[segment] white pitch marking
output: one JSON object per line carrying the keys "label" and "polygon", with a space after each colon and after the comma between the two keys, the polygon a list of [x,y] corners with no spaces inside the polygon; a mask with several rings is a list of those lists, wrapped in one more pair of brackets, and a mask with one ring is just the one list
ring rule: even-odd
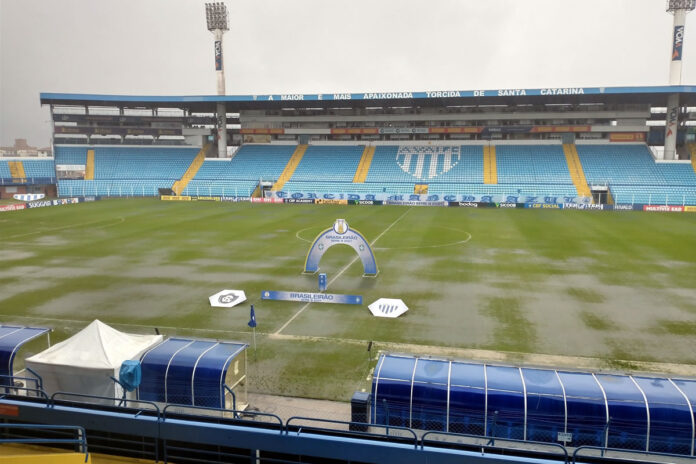
{"label": "white pitch marking", "polygon": [[472,235],[470,233],[456,229],[443,226],[434,226],[439,227],[446,229],[462,232],[468,236],[466,239],[454,242],[447,243],[443,244],[429,245],[425,245],[409,247],[377,247],[373,250],[387,251],[385,250],[402,250],[411,249],[415,250],[417,249],[436,248],[440,248],[445,247],[454,246],[466,243],[472,239]]}
{"label": "white pitch marking", "polygon": [[[278,335],[296,318],[312,303],[308,302],[299,310],[284,324],[277,331],[272,334],[274,335]],[[374,245],[378,240],[396,224],[413,208],[411,207],[400,216],[393,222],[373,240],[370,244],[370,246]],[[333,278],[328,281],[327,286],[331,285],[335,281],[354,263],[360,258],[357,256],[340,270]]]}

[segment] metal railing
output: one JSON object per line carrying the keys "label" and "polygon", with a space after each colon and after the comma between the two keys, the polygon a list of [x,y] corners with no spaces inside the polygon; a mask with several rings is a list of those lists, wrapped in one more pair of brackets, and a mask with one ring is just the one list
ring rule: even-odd
{"label": "metal railing", "polygon": [[[573,464],[577,463],[580,455],[584,455],[579,459],[598,456],[607,460],[611,460],[615,462],[636,462],[636,455],[645,456],[649,458],[651,463],[656,463],[661,462],[673,464],[684,463],[692,464],[696,461],[693,456],[640,450],[632,450],[590,446],[580,446],[573,451],[571,461]],[[588,451],[595,451],[595,454],[585,453]]]}
{"label": "metal railing", "polygon": [[19,185],[55,185],[57,180],[56,177],[26,177],[22,178],[0,178],[0,185],[4,186]]}
{"label": "metal railing", "polygon": [[[399,439],[406,440],[417,449],[419,444],[419,440],[415,431],[409,428],[394,426],[388,426],[358,422],[344,421],[294,416],[287,419],[285,426],[285,434],[289,434],[291,431],[299,435],[304,432],[311,432],[328,433],[354,436],[360,438],[369,438],[382,439],[385,437],[395,440]],[[300,421],[315,422],[326,424],[341,425],[342,429],[307,425],[293,424]],[[379,433],[371,432],[368,430],[376,428],[386,428],[386,433]],[[366,429],[365,431],[352,429],[352,425]],[[394,434],[395,431],[403,433],[401,434]]]}
{"label": "metal railing", "polygon": [[[159,421],[162,416],[159,406],[155,403],[150,401],[138,400],[123,398],[84,394],[57,391],[51,395],[49,401],[49,407],[54,407],[57,401],[61,401],[58,397],[66,397],[62,401],[67,403],[76,404],[93,404],[121,409],[125,412],[129,412],[136,411],[135,418],[146,412],[154,413]],[[128,403],[147,405],[153,409],[128,407]],[[81,401],[71,400],[70,398],[88,399],[97,400],[99,402]]]}
{"label": "metal railing", "polygon": [[[486,450],[508,450],[540,455],[549,456],[549,455],[562,457],[565,463],[569,461],[569,454],[567,448],[557,443],[541,442],[525,440],[520,440],[508,438],[499,438],[485,436],[435,431],[431,431],[423,434],[420,440],[420,446],[422,450],[427,444],[434,445],[439,445],[456,443],[468,447],[475,448],[483,453]],[[455,442],[444,440],[439,440],[431,438],[438,435],[466,441],[459,441]],[[509,445],[514,446],[507,446],[495,445],[496,441]],[[556,453],[552,452],[555,449]]]}
{"label": "metal railing", "polygon": [[85,454],[85,462],[88,462],[89,456],[85,430],[82,426],[59,425],[12,424],[0,424],[0,429],[49,430],[53,431],[60,430],[72,430],[76,432],[77,438],[0,438],[0,444],[6,443],[25,444],[38,444],[43,445],[47,444],[74,445],[79,448],[81,452]]}
{"label": "metal railing", "polygon": [[[213,421],[221,425],[261,428],[275,431],[281,435],[298,436],[305,434],[319,434],[360,439],[387,440],[391,442],[408,444],[418,450],[433,448],[447,448],[479,451],[483,454],[510,454],[558,459],[568,463],[575,463],[584,458],[621,462],[637,462],[636,456],[645,456],[645,462],[682,462],[695,464],[694,457],[689,455],[585,445],[574,447],[552,442],[544,442],[471,434],[415,429],[407,427],[309,417],[293,416],[284,421],[278,415],[253,411],[244,411],[188,405],[168,404],[161,409],[155,402],[64,392],[56,392],[49,397],[44,390],[19,387],[10,387],[17,390],[26,390],[35,393],[35,398],[9,394],[0,394],[0,400],[7,399],[26,401],[32,400],[41,407],[52,408],[57,406],[90,405],[121,413],[132,414],[134,419],[146,414],[158,424],[151,437],[155,455],[159,454],[157,442],[162,441],[166,454],[167,442],[161,438],[159,427],[168,420],[177,419],[203,423]],[[131,439],[123,443],[134,443]],[[54,426],[42,426],[48,429]]]}
{"label": "metal railing", "polygon": [[[235,424],[254,424],[255,427],[261,424],[272,426],[282,434],[284,432],[285,426],[281,418],[275,414],[251,411],[242,411],[218,408],[178,404],[168,404],[162,409],[161,420],[164,422],[173,415],[182,415],[200,418],[204,417],[209,418],[217,417],[219,419],[225,420]],[[220,415],[219,417],[205,414],[196,414],[187,411],[194,410],[204,412],[212,412]],[[232,414],[232,417],[224,417],[224,414]],[[270,421],[263,421],[263,419],[270,419]]]}

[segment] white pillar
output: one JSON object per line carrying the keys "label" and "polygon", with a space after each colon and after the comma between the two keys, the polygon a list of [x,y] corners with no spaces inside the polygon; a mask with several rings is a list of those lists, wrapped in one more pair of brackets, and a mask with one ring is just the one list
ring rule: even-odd
{"label": "white pillar", "polygon": [[[215,63],[217,86],[217,95],[225,95],[224,55],[223,52],[223,35],[224,31],[220,29],[216,29],[214,33],[215,42],[214,40]],[[225,158],[227,155],[227,143],[226,120],[226,107],[224,103],[218,103],[216,109],[217,130],[218,158]]]}
{"label": "white pillar", "polygon": [[217,95],[225,95],[226,91],[225,88],[224,65],[223,42],[223,35],[224,31],[220,29],[215,29],[214,33],[215,49],[214,48],[215,56],[215,64],[217,84]]}
{"label": "white pillar", "polygon": [[227,155],[227,143],[226,120],[226,107],[224,103],[218,103],[216,107],[217,136],[218,150],[218,158],[225,158]]}
{"label": "white pillar", "polygon": [[668,104],[666,116],[665,139],[664,152],[663,156],[665,160],[672,160],[676,159],[676,149],[679,111],[679,94],[670,94],[668,97]]}

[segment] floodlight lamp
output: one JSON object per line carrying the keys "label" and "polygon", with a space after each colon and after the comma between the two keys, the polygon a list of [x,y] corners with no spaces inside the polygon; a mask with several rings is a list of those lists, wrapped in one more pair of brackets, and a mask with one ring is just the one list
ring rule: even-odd
{"label": "floodlight lamp", "polygon": [[224,31],[229,30],[228,21],[228,12],[226,6],[223,2],[217,2],[213,3],[205,3],[207,27],[209,31],[222,30]]}
{"label": "floodlight lamp", "polygon": [[696,0],[667,0],[667,6],[666,11],[672,13],[679,11],[683,11],[688,12],[694,10],[696,7]]}

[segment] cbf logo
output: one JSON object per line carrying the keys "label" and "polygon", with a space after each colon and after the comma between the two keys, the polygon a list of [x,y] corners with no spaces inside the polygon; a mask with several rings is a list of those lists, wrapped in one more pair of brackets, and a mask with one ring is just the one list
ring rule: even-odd
{"label": "cbf logo", "polygon": [[335,224],[334,222],[333,228],[334,232],[335,232],[340,235],[345,234],[348,230],[348,225],[345,219],[336,219]]}
{"label": "cbf logo", "polygon": [[446,173],[456,166],[460,160],[461,155],[459,146],[400,146],[396,156],[396,161],[403,171],[408,173],[417,179],[422,180],[429,180]]}

